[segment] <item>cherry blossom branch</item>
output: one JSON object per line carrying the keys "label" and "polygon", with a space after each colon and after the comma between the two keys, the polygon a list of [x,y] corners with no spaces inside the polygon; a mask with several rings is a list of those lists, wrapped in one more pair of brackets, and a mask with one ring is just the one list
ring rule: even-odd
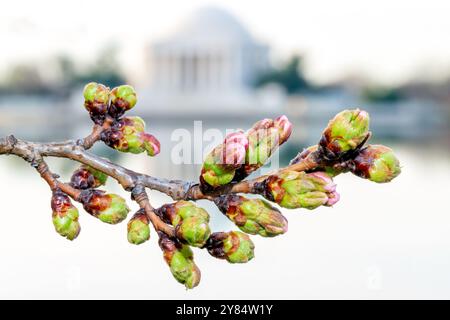
{"label": "cherry blossom branch", "polygon": [[[252,193],[254,184],[265,179],[269,175],[265,175],[252,180],[246,180],[220,188],[211,192],[207,193],[202,192],[198,184],[192,181],[176,180],[172,180],[154,177],[146,174],[139,173],[123,167],[108,160],[86,151],[86,146],[91,146],[98,140],[101,133],[100,126],[95,125],[92,134],[81,140],[77,141],[70,140],[63,142],[39,143],[16,139],[13,135],[0,139],[0,154],[11,155],[15,155],[23,159],[31,164],[42,161],[42,157],[54,157],[70,159],[89,166],[104,173],[113,178],[127,191],[131,191],[137,186],[141,186],[164,193],[175,200],[189,200],[212,199],[222,194],[235,193]],[[319,164],[309,159],[281,169],[279,172],[290,170],[295,171],[304,171],[313,169]],[[60,188],[66,188],[64,185]]]}
{"label": "cherry blossom branch", "polygon": [[[303,150],[285,167],[252,179],[246,178],[268,162],[272,154],[290,137],[293,127],[286,116],[258,121],[247,132],[239,131],[227,135],[224,141],[213,149],[205,159],[200,173],[199,182],[165,179],[134,171],[88,151],[98,140],[120,152],[143,153],[154,156],[160,152],[159,140],[145,131],[145,123],[141,118],[124,116],[136,103],[136,93],[132,87],[125,85],[110,89],[101,84],[89,83],[84,88],[85,107],[94,123],[91,133],[82,139],[59,142],[42,143],[23,140],[11,135],[0,139],[0,155],[13,155],[21,158],[33,166],[52,191],[52,219],[56,232],[69,240],[74,240],[81,231],[78,209],[71,203],[71,199],[81,203],[86,212],[105,223],[116,224],[126,219],[130,210],[125,199],[115,194],[106,193],[98,188],[106,183],[108,177],[114,178],[140,207],[127,224],[127,237],[129,242],[137,245],[146,242],[150,237],[150,222],[157,232],[160,247],[174,277],[188,288],[197,286],[201,278],[199,269],[194,262],[191,247],[206,249],[212,256],[233,263],[244,263],[254,258],[254,245],[247,234],[272,237],[284,234],[288,228],[288,221],[277,207],[272,206],[271,202],[288,209],[315,209],[321,206],[332,206],[340,199],[333,177],[349,171],[358,176],[378,183],[390,181],[400,173],[400,163],[390,148],[378,145],[365,145],[370,136],[368,114],[360,110],[344,110],[332,119],[324,131],[318,144]],[[241,231],[212,232],[209,225],[210,214],[192,202],[201,199],[212,201]],[[70,159],[82,165],[73,173],[69,182],[61,182],[59,176],[51,171],[45,159],[51,157]],[[157,208],[152,206],[146,189],[155,190],[167,195],[176,201]],[[252,194],[264,197],[267,201],[260,198],[247,198],[240,194]]]}

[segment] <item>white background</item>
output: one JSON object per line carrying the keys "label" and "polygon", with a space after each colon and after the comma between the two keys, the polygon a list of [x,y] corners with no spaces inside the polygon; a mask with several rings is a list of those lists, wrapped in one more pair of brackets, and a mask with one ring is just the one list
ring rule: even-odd
{"label": "white background", "polygon": [[[196,261],[202,271],[202,282],[196,289],[187,291],[173,279],[162,257],[154,231],[151,241],[140,246],[129,245],[126,239],[126,222],[115,226],[104,224],[80,210],[82,231],[78,239],[71,243],[58,235],[53,229],[49,204],[50,193],[47,186],[25,162],[4,157],[0,157],[0,181],[1,209],[0,240],[0,298],[145,298],[154,299],[177,298],[183,299],[210,298],[287,298],[450,298],[450,213],[448,207],[450,169],[448,165],[449,154],[427,150],[417,151],[403,147],[396,149],[403,166],[403,173],[390,184],[378,185],[349,175],[341,176],[336,179],[342,200],[333,208],[320,208],[314,211],[296,210],[284,212],[289,220],[289,232],[276,238],[266,239],[253,237],[256,247],[256,258],[246,265],[233,265],[211,258],[206,252],[195,250]],[[212,217],[214,230],[228,230],[234,227],[204,200],[198,203],[208,209]],[[132,155],[125,155],[121,162],[137,170],[146,170],[135,166]],[[152,201],[156,207],[169,200],[153,192]],[[113,181],[109,181],[107,189],[121,192]],[[59,161],[52,161],[53,168],[57,169]]]}

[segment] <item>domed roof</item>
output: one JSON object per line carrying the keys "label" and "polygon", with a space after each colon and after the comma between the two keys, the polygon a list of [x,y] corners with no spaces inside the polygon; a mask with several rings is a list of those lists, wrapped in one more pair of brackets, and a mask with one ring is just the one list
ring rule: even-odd
{"label": "domed roof", "polygon": [[179,25],[170,39],[178,41],[186,40],[191,42],[201,40],[212,41],[219,40],[217,41],[246,42],[253,42],[252,37],[245,27],[232,15],[227,11],[223,9],[215,7],[204,7],[197,10]]}

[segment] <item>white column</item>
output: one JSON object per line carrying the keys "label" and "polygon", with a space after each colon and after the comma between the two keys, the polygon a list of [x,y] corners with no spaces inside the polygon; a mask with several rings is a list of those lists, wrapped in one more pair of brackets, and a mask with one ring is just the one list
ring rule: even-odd
{"label": "white column", "polygon": [[234,85],[239,88],[241,88],[243,84],[243,69],[242,52],[242,48],[239,48],[239,49],[235,51],[234,58],[234,68],[235,77],[234,79],[235,83]]}
{"label": "white column", "polygon": [[200,73],[199,71],[200,77],[200,81],[201,85],[200,86],[201,90],[205,92],[209,91],[209,59],[208,55],[202,54],[200,57],[200,64],[199,62],[200,68]]}
{"label": "white column", "polygon": [[204,63],[202,55],[198,52],[196,52],[197,66],[196,64],[197,70],[197,86],[196,90],[197,92],[201,92],[204,91],[204,81],[205,83],[204,76]]}
{"label": "white column", "polygon": [[191,91],[192,81],[191,76],[192,78],[192,68],[191,53],[188,51],[186,51],[184,55],[184,73],[185,71],[184,78],[184,88],[187,92]]}
{"label": "white column", "polygon": [[186,90],[186,58],[184,52],[180,52],[179,58],[178,58],[180,62],[180,91],[182,91]]}
{"label": "white column", "polygon": [[170,90],[171,92],[177,89],[177,79],[178,75],[177,64],[178,63],[177,58],[177,53],[172,48],[170,55]]}
{"label": "white column", "polygon": [[215,56],[213,52],[210,52],[208,56],[208,71],[209,77],[208,82],[208,86],[211,92],[216,90],[215,78],[216,74],[216,63]]}
{"label": "white column", "polygon": [[220,90],[222,89],[223,65],[223,56],[221,52],[219,52],[215,57],[215,75],[214,77],[216,85],[216,89]]}
{"label": "white column", "polygon": [[159,89],[160,85],[160,83],[158,80],[161,66],[160,65],[160,57],[156,49],[153,49],[150,54],[149,56],[150,62],[149,67],[149,78],[151,87],[155,89]]}
{"label": "white column", "polygon": [[196,52],[195,51],[191,53],[191,78],[191,90],[194,92],[198,91],[198,75],[199,77],[198,68],[198,56]]}
{"label": "white column", "polygon": [[170,88],[170,56],[166,49],[163,49],[161,53],[160,66],[161,64],[161,76],[160,74],[161,79],[160,80],[162,85],[162,89],[167,92]]}
{"label": "white column", "polygon": [[180,82],[181,74],[180,68],[181,66],[179,54],[178,50],[174,52],[173,59],[173,90],[178,91],[180,90]]}
{"label": "white column", "polygon": [[225,53],[224,51],[223,62],[223,87],[227,89],[228,91],[232,86],[233,82],[232,75],[232,64],[233,54],[232,56],[233,51],[229,49]]}

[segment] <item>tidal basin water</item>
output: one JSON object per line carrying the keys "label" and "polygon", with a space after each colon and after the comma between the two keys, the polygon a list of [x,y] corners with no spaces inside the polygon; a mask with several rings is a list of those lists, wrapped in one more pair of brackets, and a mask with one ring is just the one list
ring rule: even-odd
{"label": "tidal basin water", "polygon": [[[254,236],[257,257],[246,265],[233,265],[211,258],[205,251],[195,250],[196,261],[202,272],[201,285],[193,290],[187,291],[173,279],[164,261],[154,231],[149,243],[138,246],[129,245],[126,238],[126,223],[113,226],[102,223],[80,210],[82,230],[80,236],[73,243],[57,235],[53,228],[49,203],[50,194],[47,186],[25,162],[9,157],[0,157],[0,182],[1,212],[0,237],[0,298],[138,298],[156,299],[173,298],[186,299],[207,298],[299,299],[304,298],[426,298],[450,298],[450,212],[448,205],[450,190],[450,156],[448,152],[431,149],[427,150],[397,145],[395,149],[402,163],[403,171],[400,177],[390,184],[379,185],[348,175],[335,178],[342,200],[332,208],[320,208],[314,211],[298,210],[283,211],[289,220],[289,233],[275,238],[266,239]],[[199,201],[211,213],[213,230],[229,230],[235,227],[206,201]],[[135,169],[145,171],[147,167],[142,159],[137,160],[127,155],[120,161]],[[66,161],[52,160],[53,168],[67,173],[71,167]],[[151,192],[152,202],[156,207],[170,200],[166,196]],[[108,190],[128,196],[119,189],[114,181],[108,181]],[[130,201],[133,211],[138,208]]]}

